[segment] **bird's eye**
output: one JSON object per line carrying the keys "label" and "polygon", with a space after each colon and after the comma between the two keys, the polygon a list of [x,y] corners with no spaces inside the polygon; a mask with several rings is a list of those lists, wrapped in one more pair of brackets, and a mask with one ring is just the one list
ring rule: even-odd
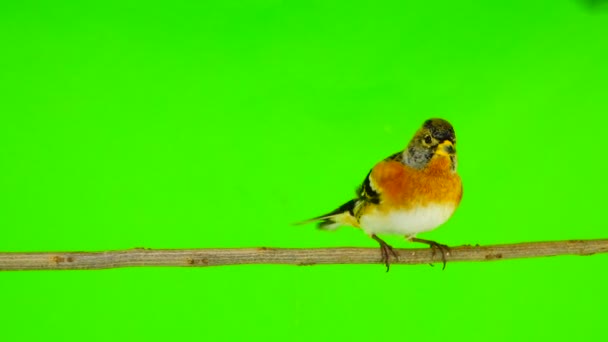
{"label": "bird's eye", "polygon": [[430,144],[432,143],[432,139],[430,135],[426,135],[424,138],[424,140],[426,144]]}

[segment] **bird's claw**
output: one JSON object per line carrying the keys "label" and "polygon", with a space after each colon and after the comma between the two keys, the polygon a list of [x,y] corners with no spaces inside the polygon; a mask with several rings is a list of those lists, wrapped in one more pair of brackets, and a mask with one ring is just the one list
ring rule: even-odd
{"label": "bird's claw", "polygon": [[446,270],[445,269],[447,262],[446,255],[450,255],[450,250],[448,246],[443,244],[438,243],[434,241],[422,239],[414,238],[409,239],[414,242],[418,242],[427,244],[432,250],[432,257],[436,257],[435,256],[438,249],[441,253],[442,261],[443,265],[442,270]]}
{"label": "bird's claw", "polygon": [[394,260],[399,260],[399,256],[397,252],[387,243],[386,242],[375,235],[372,235],[372,238],[377,241],[380,245],[381,253],[381,262],[383,262],[386,266],[386,272],[389,272],[390,268],[390,259],[391,255],[396,259]]}

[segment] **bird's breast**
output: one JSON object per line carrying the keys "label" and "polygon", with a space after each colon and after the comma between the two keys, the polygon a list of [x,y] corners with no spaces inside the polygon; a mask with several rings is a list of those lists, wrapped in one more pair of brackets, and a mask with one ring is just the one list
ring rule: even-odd
{"label": "bird's breast", "polygon": [[423,207],[436,204],[456,207],[462,196],[462,185],[460,177],[445,165],[432,164],[423,170],[417,170],[397,162],[385,162],[376,166],[372,175],[375,187],[380,190],[382,197],[382,202],[379,207],[380,210],[392,210],[396,208],[411,210],[421,206]]}
{"label": "bird's breast", "polygon": [[372,172],[373,186],[380,192],[381,198],[380,203],[367,205],[362,211],[359,219],[360,227],[369,234],[384,233],[412,236],[418,233],[434,229],[447,221],[452,215],[458,206],[462,195],[462,184],[459,176],[449,168],[449,164],[446,160],[440,159],[436,163],[432,163],[422,170],[414,169],[398,162],[383,162],[377,165]]}

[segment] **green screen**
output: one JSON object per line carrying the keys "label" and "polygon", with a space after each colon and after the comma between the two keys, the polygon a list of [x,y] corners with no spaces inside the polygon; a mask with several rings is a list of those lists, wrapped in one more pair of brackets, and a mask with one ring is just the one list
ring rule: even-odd
{"label": "green screen", "polygon": [[[376,162],[402,149],[425,119],[442,116],[454,125],[458,139],[459,172],[464,184],[464,198],[453,218],[439,229],[418,236],[453,246],[551,240],[606,238],[606,164],[608,112],[608,6],[597,1],[569,0],[489,2],[445,1],[185,1],[157,2],[128,0],[95,2],[7,1],[0,6],[0,251],[95,251],[133,248],[278,247],[377,247],[377,243],[357,229],[346,227],[331,233],[292,223],[328,212],[353,197],[355,188]],[[283,341],[351,340],[428,341],[596,340],[605,338],[606,255],[572,256],[480,263],[449,263],[444,272],[439,265],[393,266],[388,274],[382,264],[314,266],[251,265],[204,268],[132,268],[95,271],[0,272],[1,341],[246,340]],[[425,248],[397,236],[383,236],[392,246]]]}

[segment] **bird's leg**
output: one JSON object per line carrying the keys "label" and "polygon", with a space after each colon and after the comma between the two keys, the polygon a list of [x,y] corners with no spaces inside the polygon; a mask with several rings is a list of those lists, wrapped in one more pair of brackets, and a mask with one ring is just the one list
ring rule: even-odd
{"label": "bird's leg", "polygon": [[382,257],[381,261],[385,263],[387,271],[388,273],[390,266],[390,255],[392,255],[397,261],[398,259],[398,254],[394,251],[393,247],[388,244],[383,240],[376,235],[372,233],[371,237],[379,243],[381,248],[381,253]]}
{"label": "bird's leg", "polygon": [[449,255],[450,250],[448,246],[446,245],[440,244],[434,241],[422,239],[414,237],[408,237],[408,240],[412,242],[417,242],[426,244],[430,246],[432,250],[432,256],[435,256],[437,248],[441,252],[442,256],[443,267],[442,269],[444,270],[446,266],[446,255]]}

